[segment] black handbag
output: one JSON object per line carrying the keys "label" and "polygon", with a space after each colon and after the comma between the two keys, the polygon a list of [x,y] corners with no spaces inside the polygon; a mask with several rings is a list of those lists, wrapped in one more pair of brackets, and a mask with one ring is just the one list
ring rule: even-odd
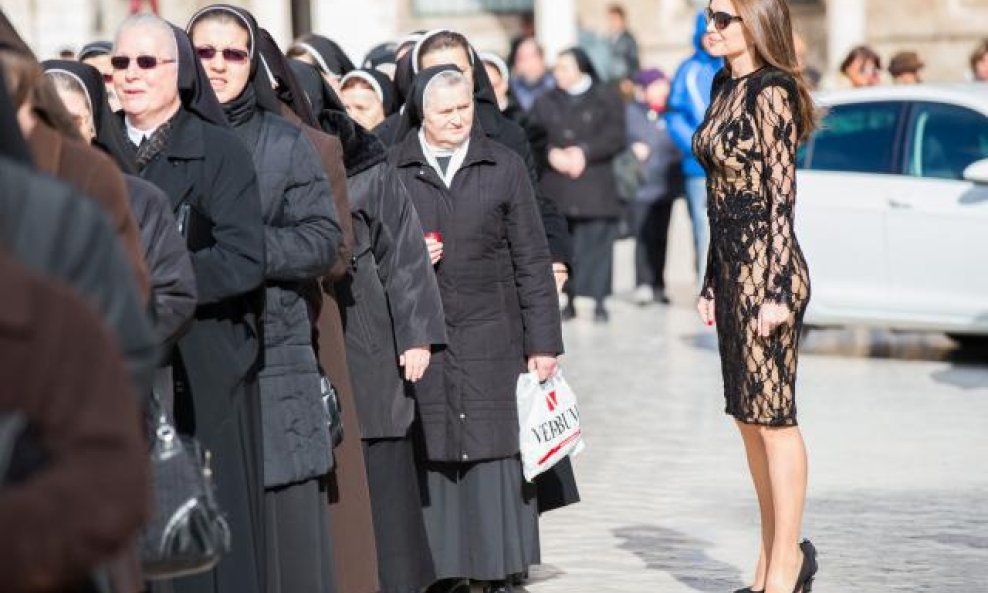
{"label": "black handbag", "polygon": [[320,379],[320,385],[322,400],[327,412],[328,423],[332,444],[334,448],[338,447],[342,442],[344,437],[344,432],[342,420],[342,413],[338,393],[335,388],[326,376],[322,375]]}
{"label": "black handbag", "polygon": [[150,458],[153,486],[153,515],[141,537],[139,548],[145,579],[160,580],[195,574],[211,570],[230,548],[231,533],[228,524],[215,499],[209,464],[209,452],[203,450],[195,439],[178,434],[167,410],[161,402],[160,388],[158,384],[153,391],[151,409],[153,423]]}

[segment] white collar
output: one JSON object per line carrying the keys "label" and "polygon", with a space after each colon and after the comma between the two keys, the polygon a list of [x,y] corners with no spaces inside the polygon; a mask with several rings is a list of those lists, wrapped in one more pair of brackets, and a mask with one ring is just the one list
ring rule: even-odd
{"label": "white collar", "polygon": [[150,137],[160,126],[160,125],[147,130],[141,130],[131,124],[129,117],[125,117],[124,119],[127,135],[130,141],[136,146],[140,146],[143,140]]}
{"label": "white collar", "polygon": [[[421,128],[418,135],[421,146],[425,157],[428,163],[436,172],[445,184],[447,188],[451,187],[452,182],[455,175],[464,162],[470,143],[469,136],[466,141],[455,149],[451,151],[430,146],[425,137],[424,128]],[[438,164],[437,157],[450,157],[450,161],[447,166],[445,173]]]}
{"label": "white collar", "polygon": [[588,74],[584,74],[578,83],[577,83],[566,92],[572,96],[578,96],[587,92],[593,84],[593,79]]}

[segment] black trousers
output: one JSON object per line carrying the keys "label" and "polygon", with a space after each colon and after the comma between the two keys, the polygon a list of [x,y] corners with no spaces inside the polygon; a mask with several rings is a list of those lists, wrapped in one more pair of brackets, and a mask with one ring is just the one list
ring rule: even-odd
{"label": "black trousers", "polygon": [[636,202],[632,204],[632,223],[636,241],[635,256],[636,286],[645,285],[664,289],[664,275],[667,251],[669,227],[674,199],[664,199],[652,203]]}

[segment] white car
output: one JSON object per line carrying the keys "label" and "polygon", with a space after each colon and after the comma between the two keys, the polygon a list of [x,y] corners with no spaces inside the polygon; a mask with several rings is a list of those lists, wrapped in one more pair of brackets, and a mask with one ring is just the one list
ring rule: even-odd
{"label": "white car", "polygon": [[812,326],[840,326],[857,325],[900,330],[942,331],[963,337],[988,336],[988,84],[886,86],[821,94],[816,99],[826,110],[823,126],[799,151],[797,233],[810,268],[813,293],[805,322]]}

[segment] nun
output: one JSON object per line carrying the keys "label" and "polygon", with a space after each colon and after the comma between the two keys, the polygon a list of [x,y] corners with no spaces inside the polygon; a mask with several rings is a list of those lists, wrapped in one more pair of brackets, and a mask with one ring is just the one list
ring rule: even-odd
{"label": "nun", "polygon": [[341,89],[340,96],[348,114],[352,119],[366,130],[372,130],[383,122],[385,118],[395,112],[394,102],[395,98],[393,82],[382,72],[372,69],[359,69],[350,72],[341,79]]}
{"label": "nun", "polygon": [[409,193],[425,229],[437,232],[442,239],[430,244],[430,256],[436,271],[446,321],[447,347],[434,353],[430,366],[415,388],[423,433],[422,467],[426,494],[423,509],[439,582],[433,590],[466,590],[466,579],[485,582],[486,592],[511,591],[510,579],[540,561],[536,487],[523,479],[520,461],[515,388],[519,374],[535,370],[542,381],[553,375],[563,349],[557,297],[551,271],[551,258],[525,162],[513,151],[490,139],[476,125],[471,81],[456,66],[442,65],[423,69],[417,76],[401,123],[410,131],[389,155]]}
{"label": "nun", "polygon": [[557,87],[540,96],[530,113],[534,125],[545,130],[548,136],[548,168],[541,180],[543,190],[556,201],[568,221],[574,245],[573,277],[566,290],[570,298],[563,316],[571,319],[576,313],[573,303],[575,296],[590,297],[595,301],[594,318],[597,322],[609,321],[605,300],[611,294],[613,247],[617,234],[617,222],[622,212],[611,162],[626,146],[625,112],[623,102],[615,90],[600,82],[587,54],[582,49],[573,48],[560,53],[554,72]]}
{"label": "nun", "polygon": [[336,134],[343,142],[355,239],[355,259],[348,274],[335,287],[343,309],[348,359],[355,392],[374,519],[381,591],[385,593],[417,593],[434,581],[435,575],[420,500],[420,485],[416,470],[412,434],[416,403],[409,387],[420,379],[428,367],[433,351],[446,343],[445,322],[437,284],[425,247],[424,232],[407,191],[390,162],[382,142],[348,117],[341,102],[328,86],[323,89],[325,110],[319,115],[325,129]]}
{"label": "nun", "polygon": [[112,112],[120,111],[120,103],[113,85],[113,70],[109,60],[113,45],[110,41],[101,40],[88,43],[81,49],[77,57],[79,62],[92,66],[98,70],[105,88],[108,102]]}
{"label": "nun", "polygon": [[398,45],[396,42],[384,42],[376,46],[369,50],[362,63],[361,68],[376,70],[388,76],[389,80],[394,78],[397,57],[396,52]]}
{"label": "nun", "polygon": [[259,304],[265,276],[265,231],[257,181],[251,156],[229,125],[186,34],[154,15],[136,15],[125,20],[118,31],[113,52],[114,84],[120,93],[124,122],[140,175],[166,192],[191,254],[198,291],[198,304],[194,319],[177,343],[175,416],[179,430],[194,436],[212,453],[211,466],[218,501],[229,522],[232,534],[230,551],[209,573],[174,579],[175,592],[262,593],[264,589],[265,548],[260,403],[257,382],[260,349]]}
{"label": "nun", "polygon": [[[352,261],[354,240],[343,148],[340,139],[324,130],[314,108],[315,103],[322,104],[324,88],[328,97],[331,91],[315,67],[297,60],[289,60],[269,35],[262,30],[261,50],[264,63],[271,71],[285,116],[305,125],[304,130],[319,151],[330,180],[339,221],[344,237],[332,270],[320,280],[321,291],[314,299],[313,316],[319,362],[339,395],[344,436],[334,450],[335,466],[329,477],[329,507],[333,541],[345,541],[346,545],[333,545],[338,591],[342,593],[372,593],[380,590],[376,542],[360,427],[347,358],[340,303],[334,285],[349,272]],[[296,69],[312,79],[302,80]]]}
{"label": "nun", "polygon": [[[528,136],[523,128],[505,117],[502,113],[494,90],[476,51],[462,34],[445,29],[438,29],[421,34],[409,53],[407,62],[399,63],[396,80],[406,75],[411,76],[426,67],[443,64],[453,64],[462,71],[472,86],[478,128],[489,138],[509,148],[521,157],[526,164],[530,181],[536,186],[538,202],[546,236],[552,253],[552,269],[558,287],[568,279],[571,244],[566,222],[553,202],[538,191],[539,168],[532,152]],[[409,133],[398,114],[394,114],[374,131],[389,145],[401,141]],[[403,74],[402,68],[411,70]]]}
{"label": "nun", "polygon": [[315,34],[308,34],[293,42],[287,53],[288,57],[300,60],[315,66],[334,91],[339,92],[341,78],[356,68],[348,56],[336,42],[323,36]]}
{"label": "nun", "polygon": [[258,52],[259,28],[253,16],[243,9],[217,3],[198,11],[187,26],[195,49],[233,130],[252,153],[260,190],[266,255],[263,361],[259,376],[263,433],[268,593],[308,592],[335,593],[325,477],[333,462],[327,412],[321,398],[320,373],[313,344],[306,294],[318,291],[318,279],[330,270],[341,237],[330,188],[318,154],[299,126],[280,117],[281,107]]}
{"label": "nun", "polygon": [[151,316],[162,352],[168,352],[194,314],[197,300],[194,272],[188,251],[180,234],[167,197],[162,190],[134,174],[133,160],[122,131],[109,105],[102,77],[96,68],[80,62],[64,60],[43,61],[44,69],[69,113],[74,117],[82,137],[114,159],[123,172],[132,210],[139,227],[143,253],[148,265],[151,285]]}

